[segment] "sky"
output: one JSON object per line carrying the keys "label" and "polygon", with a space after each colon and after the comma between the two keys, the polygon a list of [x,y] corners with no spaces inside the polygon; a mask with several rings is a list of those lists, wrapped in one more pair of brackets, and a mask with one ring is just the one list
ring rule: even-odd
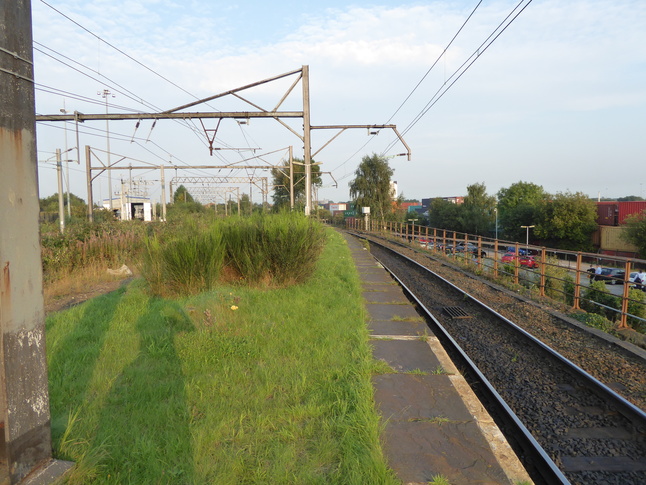
{"label": "sky", "polygon": [[[61,109],[86,113],[125,113],[162,111],[309,66],[311,125],[350,125],[395,124],[411,151],[411,160],[397,155],[406,151],[390,129],[371,136],[366,129],[348,129],[335,138],[314,157],[324,173],[318,200],[348,201],[349,185],[362,158],[374,153],[388,157],[401,196],[411,199],[465,195],[470,184],[484,183],[490,195],[521,180],[541,185],[548,193],[582,192],[592,197],[646,196],[646,4],[643,0],[397,1],[253,1],[240,2],[177,0],[32,0],[32,11],[37,114],[58,114]],[[225,118],[215,134],[216,151],[210,156],[206,135],[213,135],[218,120],[209,120],[189,122],[142,120],[137,129],[135,120],[86,122],[79,125],[80,147],[89,145],[102,164],[107,162],[108,129],[111,159],[121,167],[151,165],[151,170],[114,170],[111,178],[114,193],[132,178],[156,201],[160,198],[160,171],[152,167],[164,164],[167,184],[172,177],[270,177],[269,170],[169,168],[197,165],[269,165],[281,163],[292,145],[295,157],[303,158],[303,142],[287,128],[273,119],[252,119],[248,124]],[[38,122],[37,127],[40,196],[56,194],[55,149],[65,149],[71,192],[86,200],[85,149],[78,165],[74,123]],[[271,111],[297,78],[292,76],[242,92],[244,99]],[[193,111],[247,111],[255,109],[235,97],[227,96],[189,109]],[[313,130],[312,153],[320,150],[338,131]],[[300,83],[281,105],[281,110],[302,110]],[[108,197],[108,176],[104,172],[94,180],[94,200]],[[297,132],[302,129],[302,119],[284,121]],[[252,187],[253,202],[261,202],[258,188]],[[250,184],[238,184],[241,192],[250,193]],[[107,100],[100,95],[106,88],[112,93]]]}

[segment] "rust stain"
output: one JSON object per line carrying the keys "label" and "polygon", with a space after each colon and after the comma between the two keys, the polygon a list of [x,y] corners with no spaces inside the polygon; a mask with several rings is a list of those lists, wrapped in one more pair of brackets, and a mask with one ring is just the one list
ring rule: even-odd
{"label": "rust stain", "polygon": [[11,289],[10,266],[10,262],[6,261],[3,268],[2,275],[2,280],[0,288],[0,297],[1,299],[0,314],[10,314],[11,300]]}

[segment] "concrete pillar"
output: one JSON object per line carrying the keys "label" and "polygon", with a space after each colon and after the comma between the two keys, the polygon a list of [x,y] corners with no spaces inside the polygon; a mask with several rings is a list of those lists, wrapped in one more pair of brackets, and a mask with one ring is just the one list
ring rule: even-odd
{"label": "concrete pillar", "polygon": [[35,129],[35,115],[30,0],[0,1],[0,127],[0,320],[0,483],[20,483],[28,474],[48,467],[51,462],[50,416],[45,345],[43,293],[39,232],[39,210]]}

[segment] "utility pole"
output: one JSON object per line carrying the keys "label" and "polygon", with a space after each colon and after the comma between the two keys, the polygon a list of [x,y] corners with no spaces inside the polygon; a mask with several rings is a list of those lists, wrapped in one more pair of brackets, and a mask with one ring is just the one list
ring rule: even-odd
{"label": "utility pole", "polygon": [[45,317],[43,295],[43,282],[39,232],[39,211],[32,30],[31,30],[31,0],[3,1],[0,10],[0,120],[0,159],[3,165],[0,180],[0,294],[0,458],[0,484],[20,484],[29,475],[43,479],[41,470],[48,469],[50,473],[48,483],[53,483],[68,467],[52,459],[52,449],[45,341]]}
{"label": "utility pole", "polygon": [[[110,120],[106,119],[106,131],[107,153],[107,159],[108,181],[108,189],[110,200],[110,207],[111,211],[113,210],[112,193],[111,165],[110,160],[110,142],[109,121]],[[101,95],[105,99],[105,103],[106,115],[108,115],[108,99],[110,96],[115,97],[107,88],[102,91],[97,92],[97,95]]]}
{"label": "utility pole", "polygon": [[303,138],[304,144],[305,185],[306,199],[304,212],[306,216],[310,215],[312,200],[312,188],[311,165],[311,140],[310,117],[310,103],[309,80],[309,65],[302,65],[303,116],[303,126],[304,134]]}
{"label": "utility pole", "polygon": [[[69,183],[70,185],[69,176],[69,160],[66,160],[66,180],[67,210],[68,216],[71,220],[70,190]],[[64,128],[65,152],[63,153],[68,153],[67,126],[67,121],[65,121]],[[62,113],[67,114],[68,112],[65,108],[65,100],[63,100],[64,107],[59,111]]]}
{"label": "utility pole", "polygon": [[59,222],[61,234],[64,234],[65,230],[65,221],[64,200],[62,178],[62,169],[61,150],[56,148],[56,161],[57,173],[58,189],[59,211]]}
{"label": "utility pole", "polygon": [[165,182],[164,165],[160,165],[161,175],[161,215],[162,221],[166,222],[166,195]]}
{"label": "utility pole", "polygon": [[290,188],[289,186],[290,194],[290,210],[294,211],[294,184],[293,161],[293,148],[291,145],[289,148],[289,170]]}

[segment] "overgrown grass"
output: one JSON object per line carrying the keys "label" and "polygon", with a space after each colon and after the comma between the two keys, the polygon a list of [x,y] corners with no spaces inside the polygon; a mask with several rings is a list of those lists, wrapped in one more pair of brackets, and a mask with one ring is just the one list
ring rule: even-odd
{"label": "overgrown grass", "polygon": [[166,300],[149,296],[141,282],[47,318],[47,339],[53,438],[56,457],[74,460],[78,466],[69,478],[69,483],[183,483],[190,484],[289,483],[390,484],[399,483],[386,465],[379,443],[380,422],[374,408],[371,372],[375,367],[369,347],[359,281],[343,238],[332,231],[314,276],[302,285],[262,291],[238,286],[223,287],[184,300]]}
{"label": "overgrown grass", "polygon": [[[212,223],[207,227],[189,225],[171,239],[163,240],[155,236],[147,239],[140,272],[148,282],[153,293],[162,296],[195,294],[210,288],[216,281],[222,283],[232,282],[255,285],[282,286],[301,283],[311,276],[325,241],[324,230],[320,223],[296,213],[286,213],[221,220]],[[221,272],[224,265],[227,271]]]}

